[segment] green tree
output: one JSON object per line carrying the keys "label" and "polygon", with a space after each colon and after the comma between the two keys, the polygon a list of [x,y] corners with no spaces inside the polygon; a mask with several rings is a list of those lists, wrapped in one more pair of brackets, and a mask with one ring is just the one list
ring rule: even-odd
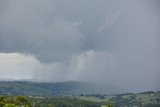
{"label": "green tree", "polygon": [[15,105],[27,107],[31,107],[31,102],[24,96],[19,96],[15,97],[13,102]]}

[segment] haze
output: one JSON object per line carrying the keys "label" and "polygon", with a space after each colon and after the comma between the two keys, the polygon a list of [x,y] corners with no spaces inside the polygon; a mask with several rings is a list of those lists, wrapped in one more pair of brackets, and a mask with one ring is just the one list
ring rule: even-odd
{"label": "haze", "polygon": [[67,81],[72,80],[76,81],[95,82],[109,84],[125,90],[128,92],[136,92],[154,90],[160,90],[160,83],[159,85],[160,77],[160,0],[0,0],[0,78],[7,78],[19,80],[20,79],[26,79],[37,80],[41,82],[48,82]]}

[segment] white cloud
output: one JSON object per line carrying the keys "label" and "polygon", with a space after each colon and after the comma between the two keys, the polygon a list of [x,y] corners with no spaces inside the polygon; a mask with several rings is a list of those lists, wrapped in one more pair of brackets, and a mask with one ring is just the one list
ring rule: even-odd
{"label": "white cloud", "polygon": [[36,62],[37,64],[38,62],[34,57],[20,54],[16,53],[0,53],[0,78],[4,78],[19,79],[28,79],[32,78],[33,75],[32,72],[34,70]]}
{"label": "white cloud", "polygon": [[43,63],[36,59],[34,56],[17,53],[0,53],[0,78],[22,79],[34,79],[40,81],[63,81],[74,80],[78,80],[82,81],[84,79],[92,81],[93,78],[89,79],[88,77],[91,73],[95,74],[93,73],[99,72],[99,73],[96,78],[102,78],[104,77],[100,75],[103,74],[106,72],[106,66],[103,65],[107,63],[106,59],[107,55],[107,53],[105,52],[96,52],[93,50],[88,50],[90,51],[83,52],[69,59],[62,62]]}

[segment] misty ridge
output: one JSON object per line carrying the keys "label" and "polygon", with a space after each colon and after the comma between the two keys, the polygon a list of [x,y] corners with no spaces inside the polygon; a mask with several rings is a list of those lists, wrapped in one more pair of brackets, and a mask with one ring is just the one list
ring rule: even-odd
{"label": "misty ridge", "polygon": [[[106,84],[106,87],[116,87],[117,91],[123,89],[124,93],[131,92],[158,91],[160,90],[160,83],[159,85],[160,77],[160,34],[160,4],[159,0],[148,0],[144,1],[132,0],[128,1],[128,0],[81,0],[34,0],[30,1],[26,0],[0,0],[0,75],[1,81],[13,81],[24,80],[41,83],[50,83],[74,81],[85,83]],[[39,91],[43,92],[43,88]],[[102,86],[96,86],[100,87],[106,88]],[[39,90],[38,87],[34,89]]]}

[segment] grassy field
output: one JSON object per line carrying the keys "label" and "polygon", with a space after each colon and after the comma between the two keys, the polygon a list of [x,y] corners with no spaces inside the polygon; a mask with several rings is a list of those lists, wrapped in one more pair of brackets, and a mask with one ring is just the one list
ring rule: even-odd
{"label": "grassy field", "polygon": [[106,99],[102,99],[90,96],[86,97],[88,96],[78,96],[77,98],[83,100],[90,101],[101,102],[105,102],[109,100]]}
{"label": "grassy field", "polygon": [[143,105],[151,104],[155,104],[160,106],[160,92],[157,92],[153,93],[145,93],[129,94],[113,95],[102,95],[105,97],[103,98],[92,95],[93,96],[78,96],[77,98],[82,100],[91,101],[104,103],[106,102],[107,104],[120,103],[135,103]]}

